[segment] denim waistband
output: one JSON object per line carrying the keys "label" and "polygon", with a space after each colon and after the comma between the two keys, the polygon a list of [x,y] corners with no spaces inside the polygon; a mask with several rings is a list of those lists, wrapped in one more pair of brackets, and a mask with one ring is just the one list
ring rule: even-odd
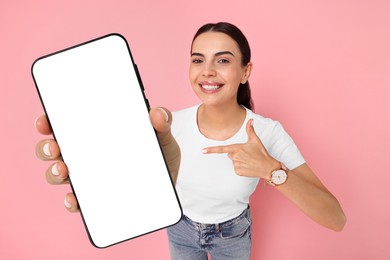
{"label": "denim waistband", "polygon": [[221,223],[209,224],[207,224],[196,222],[192,220],[188,217],[185,215],[183,215],[183,219],[188,223],[195,227],[197,229],[207,229],[214,228],[221,231],[224,227],[227,227],[232,225],[244,218],[250,219],[250,208],[248,204],[248,207],[238,216],[234,218]]}

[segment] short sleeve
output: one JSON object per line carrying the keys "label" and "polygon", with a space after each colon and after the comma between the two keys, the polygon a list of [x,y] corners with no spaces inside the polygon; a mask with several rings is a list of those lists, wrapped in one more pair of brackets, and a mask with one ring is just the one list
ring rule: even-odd
{"label": "short sleeve", "polygon": [[305,161],[302,155],[293,140],[278,121],[274,121],[273,126],[269,130],[269,141],[266,147],[271,156],[284,164],[287,168],[291,170],[305,163]]}

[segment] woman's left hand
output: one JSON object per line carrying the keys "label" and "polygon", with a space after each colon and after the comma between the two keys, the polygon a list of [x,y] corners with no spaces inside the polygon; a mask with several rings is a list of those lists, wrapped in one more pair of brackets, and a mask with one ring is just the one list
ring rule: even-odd
{"label": "woman's left hand", "polygon": [[280,168],[280,163],[272,157],[270,156],[260,139],[256,134],[253,127],[253,119],[251,119],[247,122],[246,131],[248,135],[248,139],[246,143],[221,146],[206,147],[201,151],[205,154],[222,153],[227,153],[228,156],[232,161],[236,174],[240,176],[253,177],[259,177],[270,181],[272,171]]}

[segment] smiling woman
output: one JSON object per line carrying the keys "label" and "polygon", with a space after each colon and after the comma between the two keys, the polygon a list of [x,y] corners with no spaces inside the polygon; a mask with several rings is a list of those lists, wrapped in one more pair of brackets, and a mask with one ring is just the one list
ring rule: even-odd
{"label": "smiling woman", "polygon": [[[251,228],[252,222],[249,205],[249,199],[261,179],[271,184],[310,218],[321,225],[336,231],[341,231],[346,221],[343,211],[337,200],[320,181],[309,167],[292,139],[278,122],[254,113],[248,80],[252,70],[249,45],[245,37],[237,27],[228,23],[218,23],[203,25],[195,35],[191,47],[191,59],[189,73],[190,82],[193,90],[201,101],[199,105],[172,113],[165,109],[153,109],[150,114],[151,120],[158,133],[159,139],[172,175],[183,210],[184,216],[178,224],[168,228],[169,245],[172,259],[207,259],[207,254],[211,254],[213,259],[250,259],[252,241]],[[67,168],[63,165],[55,174],[49,167],[47,175],[51,183],[66,183]],[[58,156],[46,156],[43,151],[44,143],[50,142],[50,150],[59,152],[55,140],[43,140],[37,146],[37,154],[41,159],[59,160]],[[50,134],[47,121],[44,117],[37,121],[37,128],[41,133]],[[72,194],[67,194],[67,200],[70,211],[77,211],[77,202]]]}
{"label": "smiling woman", "polygon": [[[251,222],[249,206],[249,199],[261,178],[272,185],[290,199],[306,214],[317,222],[327,227],[339,231],[344,227],[345,216],[337,200],[318,179],[307,165],[293,141],[278,122],[253,113],[253,109],[248,80],[252,69],[249,44],[240,30],[232,24],[225,23],[205,24],[196,33],[192,43],[189,76],[193,90],[201,101],[200,105],[174,113],[172,132],[180,147],[182,156],[176,187],[182,204],[185,216],[178,225],[168,228],[169,241],[173,259],[181,259],[185,256],[195,259],[205,258],[208,251],[215,259],[249,259],[251,244]],[[228,239],[223,239],[222,233],[226,225],[233,225],[233,235]],[[248,224],[243,224],[242,218],[246,219]]]}

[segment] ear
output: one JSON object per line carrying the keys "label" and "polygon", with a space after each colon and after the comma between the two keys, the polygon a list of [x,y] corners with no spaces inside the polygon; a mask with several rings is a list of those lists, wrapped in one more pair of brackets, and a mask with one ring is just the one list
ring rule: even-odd
{"label": "ear", "polygon": [[250,62],[245,66],[244,71],[244,72],[241,82],[241,84],[245,84],[248,80],[252,70],[253,66],[254,65]]}

